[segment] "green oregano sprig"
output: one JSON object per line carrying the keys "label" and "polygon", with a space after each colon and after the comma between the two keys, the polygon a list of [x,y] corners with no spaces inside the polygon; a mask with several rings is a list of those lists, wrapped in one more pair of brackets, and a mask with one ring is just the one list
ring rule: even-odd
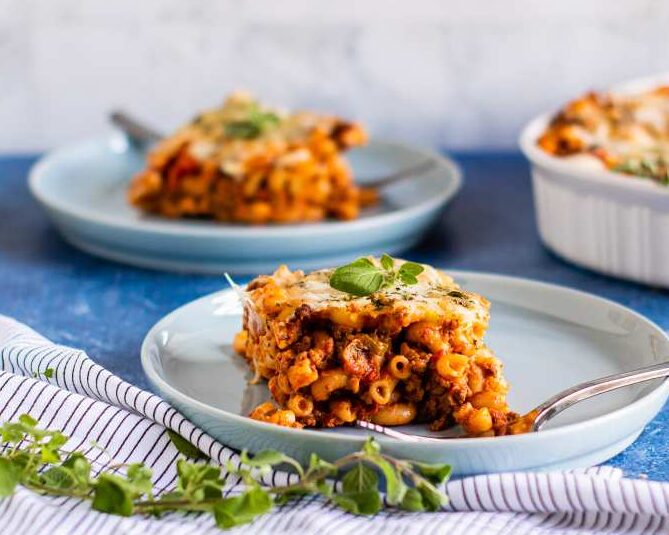
{"label": "green oregano sprig", "polygon": [[[264,450],[251,457],[245,451],[241,453],[239,467],[229,462],[224,471],[240,478],[244,489],[237,495],[223,497],[224,482],[220,466],[204,462],[193,462],[184,458],[177,460],[177,481],[174,489],[159,494],[154,491],[151,470],[142,463],[123,464],[109,467],[95,475],[89,462],[81,451],[68,452],[62,449],[68,439],[62,432],[39,429],[36,419],[24,414],[15,422],[7,422],[0,426],[0,498],[11,496],[19,485],[40,494],[71,497],[89,501],[93,510],[126,517],[136,514],[155,515],[178,511],[211,514],[217,526],[225,529],[251,522],[256,518],[271,511],[274,506],[307,495],[319,495],[353,514],[372,515],[382,510],[379,473],[385,481],[386,503],[392,507],[410,511],[436,511],[447,503],[447,496],[437,487],[451,476],[450,465],[430,464],[396,459],[382,453],[378,444],[370,437],[359,451],[329,463],[313,453],[307,466],[278,451]],[[258,479],[280,465],[291,467],[298,475],[297,483],[281,486],[262,486]],[[203,457],[202,453],[182,439],[174,442],[180,452],[190,456]]]}
{"label": "green oregano sprig", "polygon": [[226,123],[224,127],[225,135],[231,138],[244,139],[254,139],[280,124],[280,118],[276,113],[264,110],[255,102],[249,105],[248,113],[246,119]]}
{"label": "green oregano sprig", "polygon": [[357,296],[368,296],[384,288],[391,287],[399,281],[406,285],[414,285],[418,283],[417,276],[425,270],[422,265],[412,262],[404,262],[396,271],[394,259],[387,254],[383,254],[379,261],[380,265],[376,265],[373,261],[366,257],[360,258],[349,264],[339,267],[334,271],[329,280],[330,286],[338,290]]}

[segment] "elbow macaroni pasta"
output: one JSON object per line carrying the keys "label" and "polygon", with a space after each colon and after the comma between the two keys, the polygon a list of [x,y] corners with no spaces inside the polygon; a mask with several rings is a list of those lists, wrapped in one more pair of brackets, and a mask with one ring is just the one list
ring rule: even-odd
{"label": "elbow macaroni pasta", "polygon": [[318,271],[308,275],[282,267],[271,276],[262,276],[251,282],[247,291],[264,328],[249,324],[250,313],[245,314],[244,328],[235,341],[235,346],[259,375],[268,380],[270,391],[278,407],[265,403],[250,413],[253,419],[295,427],[334,427],[363,419],[389,426],[428,421],[435,430],[458,424],[471,436],[484,436],[526,431],[528,427],[506,404],[508,385],[502,374],[502,364],[484,344],[482,337],[487,328],[489,303],[481,296],[459,289],[451,279],[427,266],[417,287],[410,287],[416,299],[406,293],[397,301],[379,295],[375,303],[369,298],[342,298],[342,294],[326,285],[331,270]]}

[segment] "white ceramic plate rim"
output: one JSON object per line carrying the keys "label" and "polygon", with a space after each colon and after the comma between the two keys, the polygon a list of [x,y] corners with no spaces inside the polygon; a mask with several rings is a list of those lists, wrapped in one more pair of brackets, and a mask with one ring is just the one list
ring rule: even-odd
{"label": "white ceramic plate rim", "polygon": [[[179,390],[163,379],[150,363],[149,346],[153,344],[154,336],[160,325],[169,320],[196,301],[203,299],[210,299],[222,292],[218,291],[201,297],[177,308],[159,320],[148,332],[143,341],[141,348],[141,363],[148,380],[161,391],[168,392],[170,398],[181,398],[187,404],[220,418],[222,417],[252,426],[260,431],[271,428],[272,432],[276,432],[297,437],[315,435],[340,442],[360,441],[361,436],[341,431],[325,434],[317,429],[294,429],[254,420],[248,417],[232,413],[197,400]],[[445,270],[456,279],[470,276],[528,287],[536,287],[563,292],[589,299],[623,310],[651,328],[662,338],[669,341],[669,336],[655,323],[633,310],[613,301],[589,293],[559,285],[525,278],[502,275],[486,272]],[[591,419],[541,431],[540,435],[557,439],[562,436],[576,433],[604,420],[624,416],[628,413],[633,413],[641,405],[652,403],[657,398],[669,394],[669,378],[663,381],[654,389],[638,399],[627,405]],[[482,445],[504,440],[508,444],[522,444],[535,438],[535,433],[493,437],[467,438],[465,444]],[[375,433],[375,437],[382,441],[396,442],[396,440]],[[462,439],[444,438],[443,443],[463,442]],[[233,290],[222,290],[228,292]]]}
{"label": "white ceramic plate rim", "polygon": [[388,213],[373,215],[350,221],[328,221],[327,224],[315,223],[292,225],[252,226],[221,224],[206,226],[191,225],[188,221],[159,220],[136,221],[119,219],[99,213],[86,207],[69,205],[51,197],[41,186],[48,168],[62,156],[86,143],[93,144],[110,142],[112,138],[108,137],[67,145],[46,154],[31,168],[28,181],[31,193],[43,205],[53,210],[109,227],[134,231],[145,231],[170,235],[192,236],[237,237],[270,237],[283,238],[293,236],[297,230],[301,236],[328,233],[346,233],[365,230],[392,224],[412,216],[430,211],[445,203],[456,194],[462,184],[462,173],[458,165],[450,158],[433,151],[398,142],[375,140],[368,146],[379,146],[400,147],[434,160],[447,171],[448,176],[444,181],[444,188],[439,194],[411,207],[398,209]]}
{"label": "white ceramic plate rim", "polygon": [[[623,191],[631,192],[650,193],[655,197],[662,196],[669,198],[669,189],[650,180],[635,178],[626,180],[624,175],[610,171],[585,168],[581,170],[562,158],[548,154],[536,146],[536,141],[547,126],[551,118],[555,115],[555,111],[544,113],[530,121],[523,129],[519,139],[519,145],[522,151],[529,160],[536,164],[563,174],[576,177],[589,183],[603,185]],[[612,91],[620,93],[633,93],[652,88],[657,85],[664,83],[669,83],[669,72],[654,76],[639,78],[613,86]]]}

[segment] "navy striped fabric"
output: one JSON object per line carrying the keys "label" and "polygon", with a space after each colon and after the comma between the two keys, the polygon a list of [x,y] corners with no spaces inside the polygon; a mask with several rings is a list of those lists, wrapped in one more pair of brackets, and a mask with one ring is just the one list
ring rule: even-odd
{"label": "navy striped fabric", "polygon": [[[447,489],[452,501],[445,512],[415,514],[384,512],[372,518],[354,517],[320,499],[308,498],[281,507],[251,525],[236,529],[234,533],[310,533],[327,534],[426,533],[540,534],[596,532],[601,533],[669,533],[669,484],[622,478],[621,472],[604,466],[582,471],[543,473],[518,473],[471,477],[450,482]],[[197,428],[163,400],[122,380],[95,363],[82,351],[54,344],[14,320],[0,316],[0,422],[10,420],[28,412],[46,427],[60,429],[71,437],[66,449],[83,449],[96,471],[126,462],[144,462],[153,469],[155,486],[160,490],[172,489],[176,479],[175,464],[178,454],[168,437],[166,428],[174,430],[220,463],[238,462],[238,454]],[[0,523],[3,532],[77,534],[102,534],[219,533],[208,516],[172,514],[158,519],[140,517],[120,518],[91,511],[87,503],[67,498],[43,497],[21,489],[12,497],[0,502]],[[266,475],[267,480],[277,484],[293,477],[281,472]],[[226,493],[237,492],[239,480],[227,481]],[[50,380],[42,375],[47,367],[56,371]]]}

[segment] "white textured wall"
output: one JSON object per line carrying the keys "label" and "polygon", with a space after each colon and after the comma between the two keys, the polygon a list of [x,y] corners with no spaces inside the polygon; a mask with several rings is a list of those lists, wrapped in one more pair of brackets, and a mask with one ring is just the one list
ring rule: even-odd
{"label": "white textured wall", "polygon": [[228,90],[245,87],[276,103],[333,110],[366,121],[376,135],[456,148],[514,147],[519,127],[532,115],[588,88],[599,87],[633,76],[669,69],[669,2],[645,0],[400,0],[0,0],[0,151],[42,149],[105,131],[105,113],[113,107],[123,107],[163,128],[169,129],[201,107],[216,103]]}

